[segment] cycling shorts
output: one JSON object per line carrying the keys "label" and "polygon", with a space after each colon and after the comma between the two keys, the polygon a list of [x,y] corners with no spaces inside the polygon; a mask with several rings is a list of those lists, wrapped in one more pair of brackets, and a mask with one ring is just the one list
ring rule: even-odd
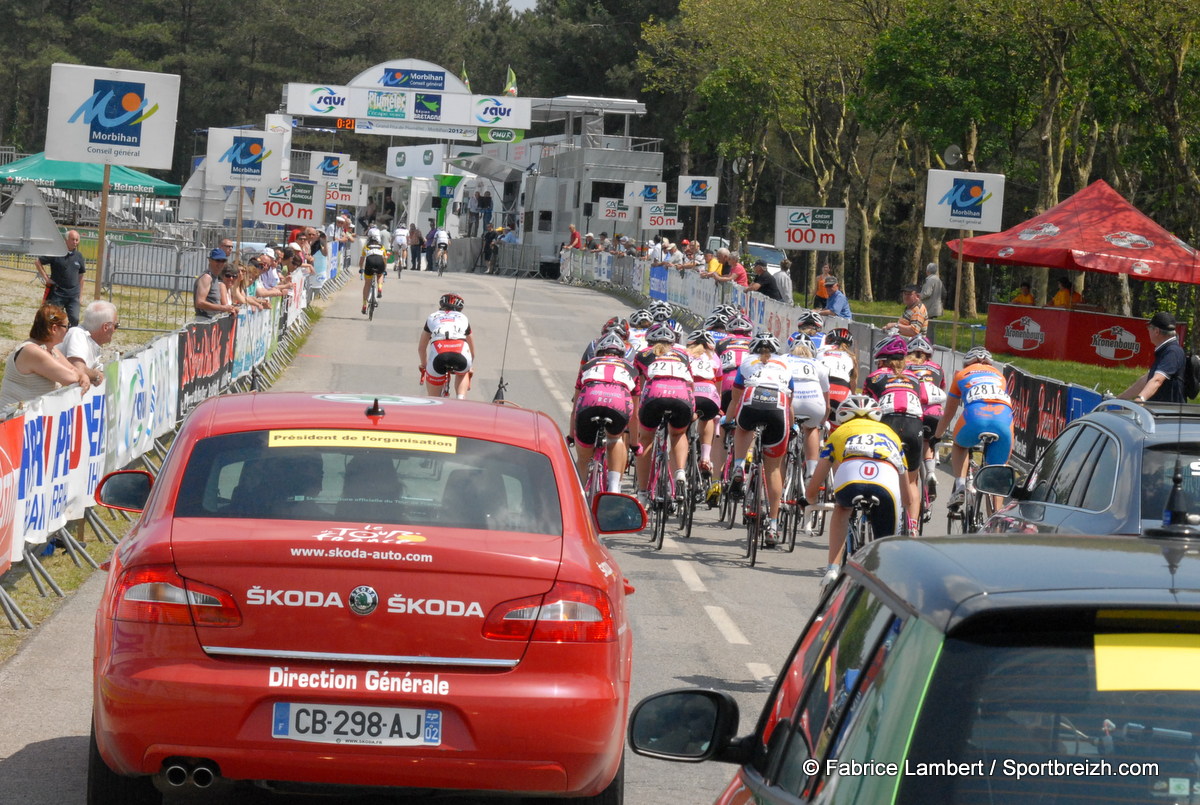
{"label": "cycling shorts", "polygon": [[386,273],[386,259],[381,255],[373,254],[367,256],[364,262],[364,275],[377,275]]}
{"label": "cycling shorts", "polygon": [[470,348],[465,340],[456,339],[432,340],[427,349],[426,382],[436,386],[443,385],[448,374],[462,374],[468,372],[472,365],[472,356]]}
{"label": "cycling shorts", "polygon": [[715,382],[705,381],[695,381],[693,386],[694,392],[695,409],[701,420],[708,421],[720,415],[722,409],[721,402],[721,396],[717,389]]}
{"label": "cycling shorts", "polygon": [[763,438],[763,449],[765,456],[773,458],[781,457],[786,452],[788,436],[790,432],[790,424],[787,412],[777,404],[762,402],[748,389],[737,415],[736,425],[744,430],[752,431],[760,424],[764,425]]}
{"label": "cycling shorts", "polygon": [[613,420],[604,427],[609,436],[615,437],[624,432],[628,424],[631,413],[632,404],[628,401],[626,409],[620,410],[606,406],[593,406],[577,407],[573,421],[573,434],[577,444],[589,447],[594,444],[597,433],[602,423],[592,421],[593,418],[603,417]]}
{"label": "cycling shorts", "polygon": [[792,398],[792,413],[794,419],[800,421],[803,426],[811,428],[820,427],[825,420],[826,406],[823,398],[811,399],[804,399]]}
{"label": "cycling shorts", "polygon": [[1002,406],[1002,412],[983,417],[968,416],[969,409],[960,417],[954,432],[954,445],[969,449],[979,444],[979,438],[982,433],[994,433],[1000,438],[988,445],[984,451],[984,465],[1007,463],[1011,455],[1013,434],[1011,409]]}
{"label": "cycling shorts", "polygon": [[834,474],[833,485],[833,496],[836,503],[844,508],[852,508],[854,498],[860,495],[876,497],[881,502],[873,509],[871,519],[872,529],[876,538],[897,534],[900,530],[900,483],[898,471],[890,462],[867,459],[849,459],[840,463]]}
{"label": "cycling shorts", "polygon": [[646,430],[653,432],[664,418],[671,429],[678,432],[684,430],[690,425],[693,415],[693,405],[691,400],[674,397],[657,397],[650,399],[642,399],[638,412],[638,419],[640,423]]}
{"label": "cycling shorts", "polygon": [[899,438],[903,451],[905,462],[909,471],[916,471],[924,457],[923,420],[913,416],[894,414],[887,414],[882,417],[882,422],[892,428]]}

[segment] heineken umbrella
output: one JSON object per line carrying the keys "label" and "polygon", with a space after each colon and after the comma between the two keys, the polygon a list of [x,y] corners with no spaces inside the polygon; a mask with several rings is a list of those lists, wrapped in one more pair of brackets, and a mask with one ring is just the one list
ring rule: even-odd
{"label": "heineken umbrella", "polygon": [[[103,188],[105,164],[50,160],[42,152],[16,161],[0,166],[0,180],[3,184],[18,187],[26,182],[31,182],[41,188],[79,190],[100,192]],[[142,172],[118,165],[111,165],[110,192],[163,196],[179,196],[182,188],[178,185],[163,181]]]}

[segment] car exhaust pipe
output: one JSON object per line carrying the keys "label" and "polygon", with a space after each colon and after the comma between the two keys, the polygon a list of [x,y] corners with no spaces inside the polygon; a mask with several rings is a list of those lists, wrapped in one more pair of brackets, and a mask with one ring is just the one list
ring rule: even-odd
{"label": "car exhaust pipe", "polygon": [[211,786],[214,782],[216,778],[216,773],[213,767],[207,764],[199,764],[191,771],[191,781],[194,786],[199,789],[205,789]]}
{"label": "car exhaust pipe", "polygon": [[189,776],[188,770],[185,766],[177,764],[172,764],[165,769],[164,774],[165,781],[172,787],[177,788],[184,786],[188,782]]}

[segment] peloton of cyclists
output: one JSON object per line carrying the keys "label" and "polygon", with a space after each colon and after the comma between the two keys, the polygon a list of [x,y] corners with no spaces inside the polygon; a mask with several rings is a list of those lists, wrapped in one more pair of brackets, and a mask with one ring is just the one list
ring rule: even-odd
{"label": "peloton of cyclists", "polygon": [[421,374],[429,396],[440,396],[452,373],[455,378],[455,393],[458,399],[464,399],[470,388],[471,369],[473,361],[473,340],[469,319],[462,312],[465,302],[459,294],[447,293],[439,298],[439,309],[430,314],[425,321],[417,349]]}

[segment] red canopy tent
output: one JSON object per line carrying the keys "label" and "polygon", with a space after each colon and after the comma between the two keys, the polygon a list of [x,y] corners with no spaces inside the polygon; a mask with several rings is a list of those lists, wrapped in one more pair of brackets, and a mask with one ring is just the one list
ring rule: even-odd
{"label": "red canopy tent", "polygon": [[1132,275],[1140,278],[1183,283],[1200,283],[1200,272],[1196,250],[1161,227],[1134,207],[1101,179],[1042,214],[1002,232],[946,242],[949,251],[968,261],[1067,269]]}

